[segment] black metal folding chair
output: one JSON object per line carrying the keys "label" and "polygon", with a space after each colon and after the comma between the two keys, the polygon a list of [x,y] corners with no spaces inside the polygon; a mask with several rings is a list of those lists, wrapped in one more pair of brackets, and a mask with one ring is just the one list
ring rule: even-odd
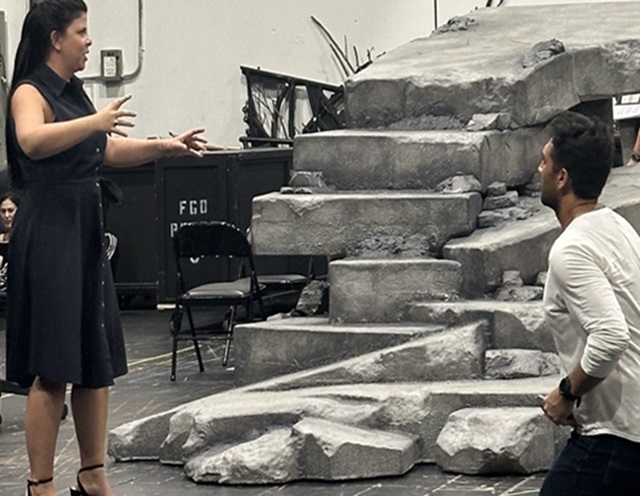
{"label": "black metal folding chair", "polygon": [[[228,222],[198,222],[182,226],[174,235],[174,253],[177,271],[177,285],[175,311],[172,320],[172,332],[173,336],[172,353],[171,380],[176,381],[177,347],[179,341],[193,341],[200,371],[204,371],[199,341],[218,339],[225,339],[225,346],[222,361],[223,366],[227,366],[234,327],[237,319],[238,307],[244,308],[247,321],[254,321],[254,303],[258,304],[260,321],[266,318],[262,300],[263,285],[259,284],[250,244],[243,232]],[[242,270],[228,270],[230,274],[247,273],[247,277],[225,276],[219,273],[209,275],[208,280],[215,281],[195,285],[189,282],[185,264],[187,260],[199,260],[208,258],[235,259]],[[227,307],[229,312],[223,326],[202,326],[196,327],[191,307]],[[183,313],[187,315],[188,329],[182,330]]]}

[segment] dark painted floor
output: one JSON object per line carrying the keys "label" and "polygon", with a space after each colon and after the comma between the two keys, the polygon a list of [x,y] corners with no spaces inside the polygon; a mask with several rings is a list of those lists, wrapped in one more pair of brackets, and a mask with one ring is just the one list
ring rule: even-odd
{"label": "dark painted floor", "polygon": [[[237,486],[197,485],[186,479],[179,467],[169,467],[154,463],[118,463],[108,461],[108,474],[117,494],[123,496],[181,495],[186,496],[214,495],[227,496],[264,496],[268,495],[297,496],[331,495],[348,496],[404,495],[409,496],[487,496],[491,495],[528,496],[537,495],[543,478],[542,474],[528,477],[473,477],[444,474],[434,466],[428,465],[419,466],[403,477],[338,483],[303,482],[274,486]],[[180,404],[230,388],[233,382],[232,360],[227,370],[221,367],[222,343],[212,343],[206,350],[206,372],[199,374],[191,348],[181,350],[178,366],[178,382],[169,382],[170,336],[168,330],[169,312],[159,312],[155,310],[129,310],[123,312],[122,316],[129,356],[130,374],[118,380],[112,389],[109,426],[114,427],[128,421],[168,409]],[[0,495],[23,495],[28,468],[22,424],[25,397],[4,394],[0,400],[0,411],[4,419],[0,429]],[[61,424],[56,463],[56,486],[59,494],[68,494],[68,486],[72,485],[78,465],[77,449],[73,435],[73,423],[70,417]],[[0,365],[4,365],[4,330],[0,330]],[[0,368],[0,377],[4,377],[4,370]]]}

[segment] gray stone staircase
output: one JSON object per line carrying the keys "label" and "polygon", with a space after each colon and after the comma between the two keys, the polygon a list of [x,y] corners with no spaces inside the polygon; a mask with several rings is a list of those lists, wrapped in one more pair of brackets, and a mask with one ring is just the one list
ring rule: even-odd
{"label": "gray stone staircase", "polygon": [[[273,483],[309,478],[330,480],[403,474],[416,463],[437,463],[446,470],[469,474],[508,470],[524,474],[548,468],[567,433],[549,423],[539,408],[539,395],[547,394],[559,382],[553,339],[543,320],[541,301],[521,303],[498,301],[492,297],[506,271],[517,270],[527,285],[546,269],[547,252],[560,231],[552,213],[543,209],[524,220],[477,230],[485,190],[496,181],[521,194],[534,177],[548,120],[560,110],[575,108],[611,121],[611,95],[640,91],[635,3],[490,8],[470,13],[463,29],[416,40],[386,55],[345,83],[349,129],[295,138],[294,170],[321,174],[328,186],[317,191],[274,193],[254,199],[252,224],[253,246],[259,255],[328,255],[334,260],[329,264],[330,310],[327,318],[282,319],[236,327],[235,340],[236,388],[111,430],[108,450],[116,460],[152,460],[181,465],[194,481],[238,484]],[[640,229],[640,168],[615,169],[602,199]],[[435,192],[439,183],[456,174],[474,175],[481,191]]]}

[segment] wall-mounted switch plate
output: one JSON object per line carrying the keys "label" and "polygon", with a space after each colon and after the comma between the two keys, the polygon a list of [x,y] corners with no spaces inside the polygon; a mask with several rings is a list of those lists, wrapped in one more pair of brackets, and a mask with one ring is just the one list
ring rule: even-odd
{"label": "wall-mounted switch plate", "polygon": [[106,82],[119,82],[122,78],[122,51],[118,49],[110,49],[106,50],[101,50],[100,54],[101,56],[101,78]]}

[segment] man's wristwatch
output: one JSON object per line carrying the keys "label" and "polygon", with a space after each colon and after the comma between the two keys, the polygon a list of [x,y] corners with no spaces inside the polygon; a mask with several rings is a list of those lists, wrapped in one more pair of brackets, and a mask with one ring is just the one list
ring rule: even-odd
{"label": "man's wristwatch", "polygon": [[634,149],[631,154],[631,159],[635,162],[640,162],[640,154],[638,154]]}
{"label": "man's wristwatch", "polygon": [[569,377],[567,376],[560,381],[559,388],[560,395],[564,398],[568,400],[577,402],[578,407],[579,406],[581,398],[573,394],[571,390],[571,383]]}

